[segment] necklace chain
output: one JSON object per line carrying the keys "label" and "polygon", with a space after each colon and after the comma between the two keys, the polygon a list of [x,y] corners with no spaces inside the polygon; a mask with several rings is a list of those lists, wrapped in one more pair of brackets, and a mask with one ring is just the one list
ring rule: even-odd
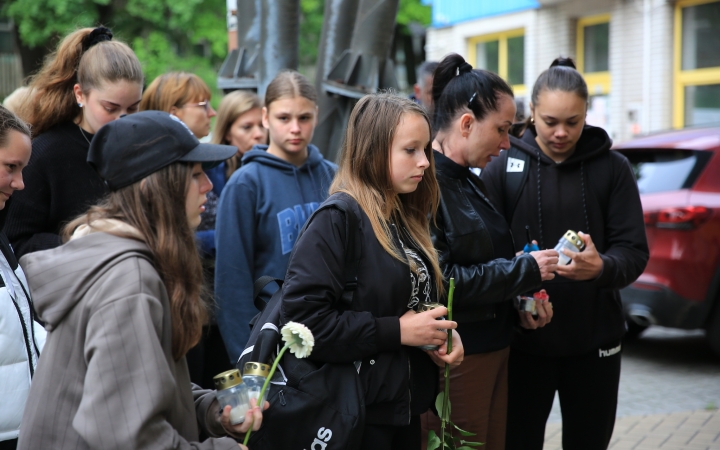
{"label": "necklace chain", "polygon": [[79,124],[78,123],[78,127],[79,129],[81,134],[88,144],[89,146],[90,144],[90,140],[88,140],[87,135],[86,137],[85,131],[81,128]]}

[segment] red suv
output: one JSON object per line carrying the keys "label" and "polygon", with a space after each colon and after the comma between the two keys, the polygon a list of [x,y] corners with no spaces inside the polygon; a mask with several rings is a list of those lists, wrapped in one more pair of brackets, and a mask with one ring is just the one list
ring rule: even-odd
{"label": "red suv", "polygon": [[720,355],[720,128],[707,128],[676,131],[636,139],[614,147],[630,160],[636,175],[641,196],[650,255],[646,270],[635,283],[621,291],[630,334],[638,334],[651,325],[688,329],[705,329],[712,348]]}

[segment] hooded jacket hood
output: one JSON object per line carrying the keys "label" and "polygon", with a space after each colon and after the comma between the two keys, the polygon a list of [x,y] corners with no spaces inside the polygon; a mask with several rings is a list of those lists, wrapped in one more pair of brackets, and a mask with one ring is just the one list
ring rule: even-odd
{"label": "hooded jacket hood", "polygon": [[133,239],[122,238],[106,233],[98,232],[73,240],[57,248],[28,254],[21,258],[21,265],[26,273],[34,300],[36,311],[41,320],[45,322],[47,331],[55,329],[109,267],[127,258],[140,256],[152,261],[152,255],[149,248],[143,242]]}
{"label": "hooded jacket hood", "polygon": [[589,125],[585,125],[580,138],[572,155],[561,163],[556,163],[550,158],[543,153],[536,141],[537,134],[533,128],[527,128],[520,138],[510,137],[511,144],[515,146],[522,151],[529,154],[536,159],[539,151],[540,157],[540,161],[545,164],[570,165],[576,164],[586,160],[595,158],[609,151],[612,145],[612,141],[605,130],[599,127]]}
{"label": "hooded jacket hood", "polygon": [[282,159],[267,152],[269,145],[258,145],[253,146],[250,151],[246,152],[242,159],[242,164],[244,165],[251,161],[255,161],[262,164],[282,170],[290,172],[294,170],[303,170],[314,169],[322,163],[324,159],[318,148],[312,144],[308,145],[308,157],[306,161],[302,166],[298,167]]}

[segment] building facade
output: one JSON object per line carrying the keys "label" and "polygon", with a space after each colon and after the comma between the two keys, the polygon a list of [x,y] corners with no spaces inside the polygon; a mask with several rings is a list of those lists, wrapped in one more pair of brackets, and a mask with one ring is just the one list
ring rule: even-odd
{"label": "building facade", "polygon": [[639,135],[666,129],[707,124],[720,125],[720,0],[506,0],[502,3],[483,0],[472,2],[475,6],[454,0],[427,0],[433,6],[433,24],[427,35],[427,58],[438,60],[451,51],[461,54],[474,66],[497,72],[513,86],[520,109],[529,112],[529,99],[534,80],[557,56],[572,56],[586,79],[591,96],[587,123],[604,127],[617,142]]}

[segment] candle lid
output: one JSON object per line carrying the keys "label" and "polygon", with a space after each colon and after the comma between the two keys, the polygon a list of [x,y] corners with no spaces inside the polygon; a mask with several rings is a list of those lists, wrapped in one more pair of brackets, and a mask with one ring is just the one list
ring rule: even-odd
{"label": "candle lid", "polygon": [[270,369],[269,365],[257,362],[247,362],[244,366],[243,372],[243,376],[248,375],[256,376],[260,376],[266,378],[268,377]]}
{"label": "candle lid", "polygon": [[446,306],[442,304],[437,302],[430,302],[426,303],[422,303],[418,304],[417,311],[419,312],[423,312],[433,310],[439,307],[443,307]]}
{"label": "candle lid", "polygon": [[575,231],[571,230],[569,230],[565,233],[564,237],[574,245],[581,251],[584,250],[585,245],[583,240],[578,235]]}
{"label": "candle lid", "polygon": [[238,385],[242,383],[242,378],[241,378],[239,370],[233,369],[217,375],[213,378],[214,383],[217,390],[222,390],[230,388]]}

